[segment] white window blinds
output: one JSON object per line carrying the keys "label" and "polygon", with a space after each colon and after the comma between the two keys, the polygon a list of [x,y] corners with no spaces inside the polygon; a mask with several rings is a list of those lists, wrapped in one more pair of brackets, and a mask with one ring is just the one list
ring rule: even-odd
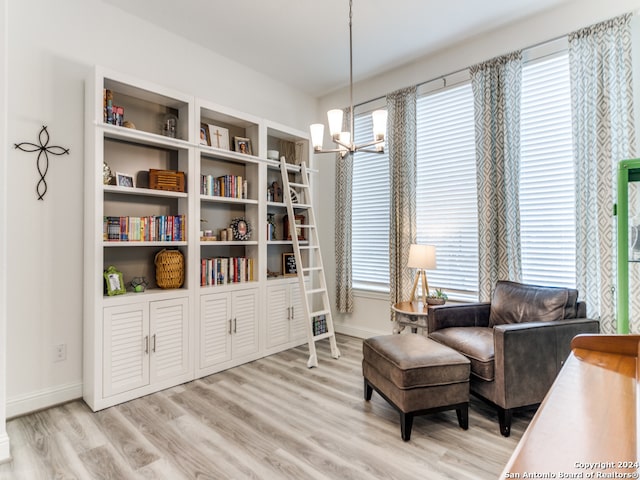
{"label": "white window blinds", "polygon": [[575,287],[576,278],[575,267],[574,169],[572,155],[572,137],[570,76],[568,54],[564,54],[526,64],[523,69],[521,113],[521,164],[520,187],[521,239],[523,282],[551,286]]}
{"label": "white window blinds", "polygon": [[[352,267],[354,288],[382,291],[389,291],[389,197],[390,193],[388,153],[381,154],[358,152],[354,154],[352,205]],[[371,114],[355,116],[354,135],[356,144],[365,143],[373,139]]]}
{"label": "white window blinds", "polygon": [[427,273],[430,289],[442,288],[457,298],[477,300],[478,257],[477,216],[477,199],[474,127],[474,103],[470,82],[462,85],[419,97],[417,105],[417,243],[436,245],[437,259],[437,269]]}

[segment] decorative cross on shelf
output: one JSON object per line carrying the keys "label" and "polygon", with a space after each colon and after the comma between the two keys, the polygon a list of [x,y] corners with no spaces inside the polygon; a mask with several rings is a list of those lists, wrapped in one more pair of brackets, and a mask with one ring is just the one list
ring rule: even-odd
{"label": "decorative cross on shelf", "polygon": [[42,200],[47,191],[47,185],[45,180],[45,176],[48,170],[49,164],[48,154],[59,155],[69,154],[69,149],[58,146],[48,146],[50,138],[47,130],[47,126],[43,126],[38,137],[39,145],[28,142],[22,142],[18,144],[14,144],[14,148],[27,152],[39,152],[37,158],[37,168],[40,178],[36,186],[36,190],[38,195],[38,200]]}

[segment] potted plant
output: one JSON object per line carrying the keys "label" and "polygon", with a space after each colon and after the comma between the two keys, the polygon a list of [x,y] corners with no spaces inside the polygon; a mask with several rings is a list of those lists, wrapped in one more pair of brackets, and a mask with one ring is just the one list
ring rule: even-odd
{"label": "potted plant", "polygon": [[432,305],[441,305],[445,304],[447,299],[448,299],[448,295],[441,290],[443,289],[436,289],[435,292],[426,297],[427,304]]}

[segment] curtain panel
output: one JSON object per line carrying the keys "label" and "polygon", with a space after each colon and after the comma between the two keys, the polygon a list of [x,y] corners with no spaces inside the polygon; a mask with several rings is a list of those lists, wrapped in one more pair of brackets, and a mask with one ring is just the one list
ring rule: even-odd
{"label": "curtain panel", "polygon": [[[336,154],[335,175],[336,180],[335,191],[335,209],[334,213],[335,223],[335,249],[336,271],[336,307],[339,313],[352,313],[354,307],[352,269],[352,197],[353,175],[353,155],[349,154],[342,158],[340,154]],[[343,117],[343,131],[348,131],[351,120],[350,109],[345,107]]]}
{"label": "curtain panel", "polygon": [[[571,76],[576,198],[576,265],[577,287],[587,305],[589,317],[600,319],[602,333],[615,333],[616,225],[611,209],[616,200],[616,172],[618,160],[634,157],[635,143],[632,84],[631,13],[577,31],[569,35],[569,53]],[[639,318],[631,312],[640,312],[640,290],[635,282],[636,288],[628,293],[632,301],[630,309],[630,331],[640,332]]]}
{"label": "curtain panel", "polygon": [[498,280],[521,281],[520,215],[519,208],[520,136],[520,105],[522,74],[522,52],[515,52],[474,66],[470,68],[474,103],[478,204],[478,239],[479,273],[478,284],[480,301],[490,301],[493,289]]}
{"label": "curtain panel", "polygon": [[[407,300],[413,285],[412,272],[407,267],[410,245],[416,241],[416,204],[417,120],[416,113],[417,87],[414,86],[391,93],[387,97],[388,123],[388,140],[390,175],[390,227],[389,231],[390,293],[391,304]],[[392,312],[391,321],[396,320]]]}

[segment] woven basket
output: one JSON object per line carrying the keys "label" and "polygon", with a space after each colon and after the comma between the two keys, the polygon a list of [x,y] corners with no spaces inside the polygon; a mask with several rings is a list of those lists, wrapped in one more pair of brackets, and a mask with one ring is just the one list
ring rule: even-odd
{"label": "woven basket", "polygon": [[159,288],[167,289],[176,288],[180,288],[184,282],[185,271],[183,254],[178,250],[169,250],[163,249],[155,255],[156,277],[156,282]]}

